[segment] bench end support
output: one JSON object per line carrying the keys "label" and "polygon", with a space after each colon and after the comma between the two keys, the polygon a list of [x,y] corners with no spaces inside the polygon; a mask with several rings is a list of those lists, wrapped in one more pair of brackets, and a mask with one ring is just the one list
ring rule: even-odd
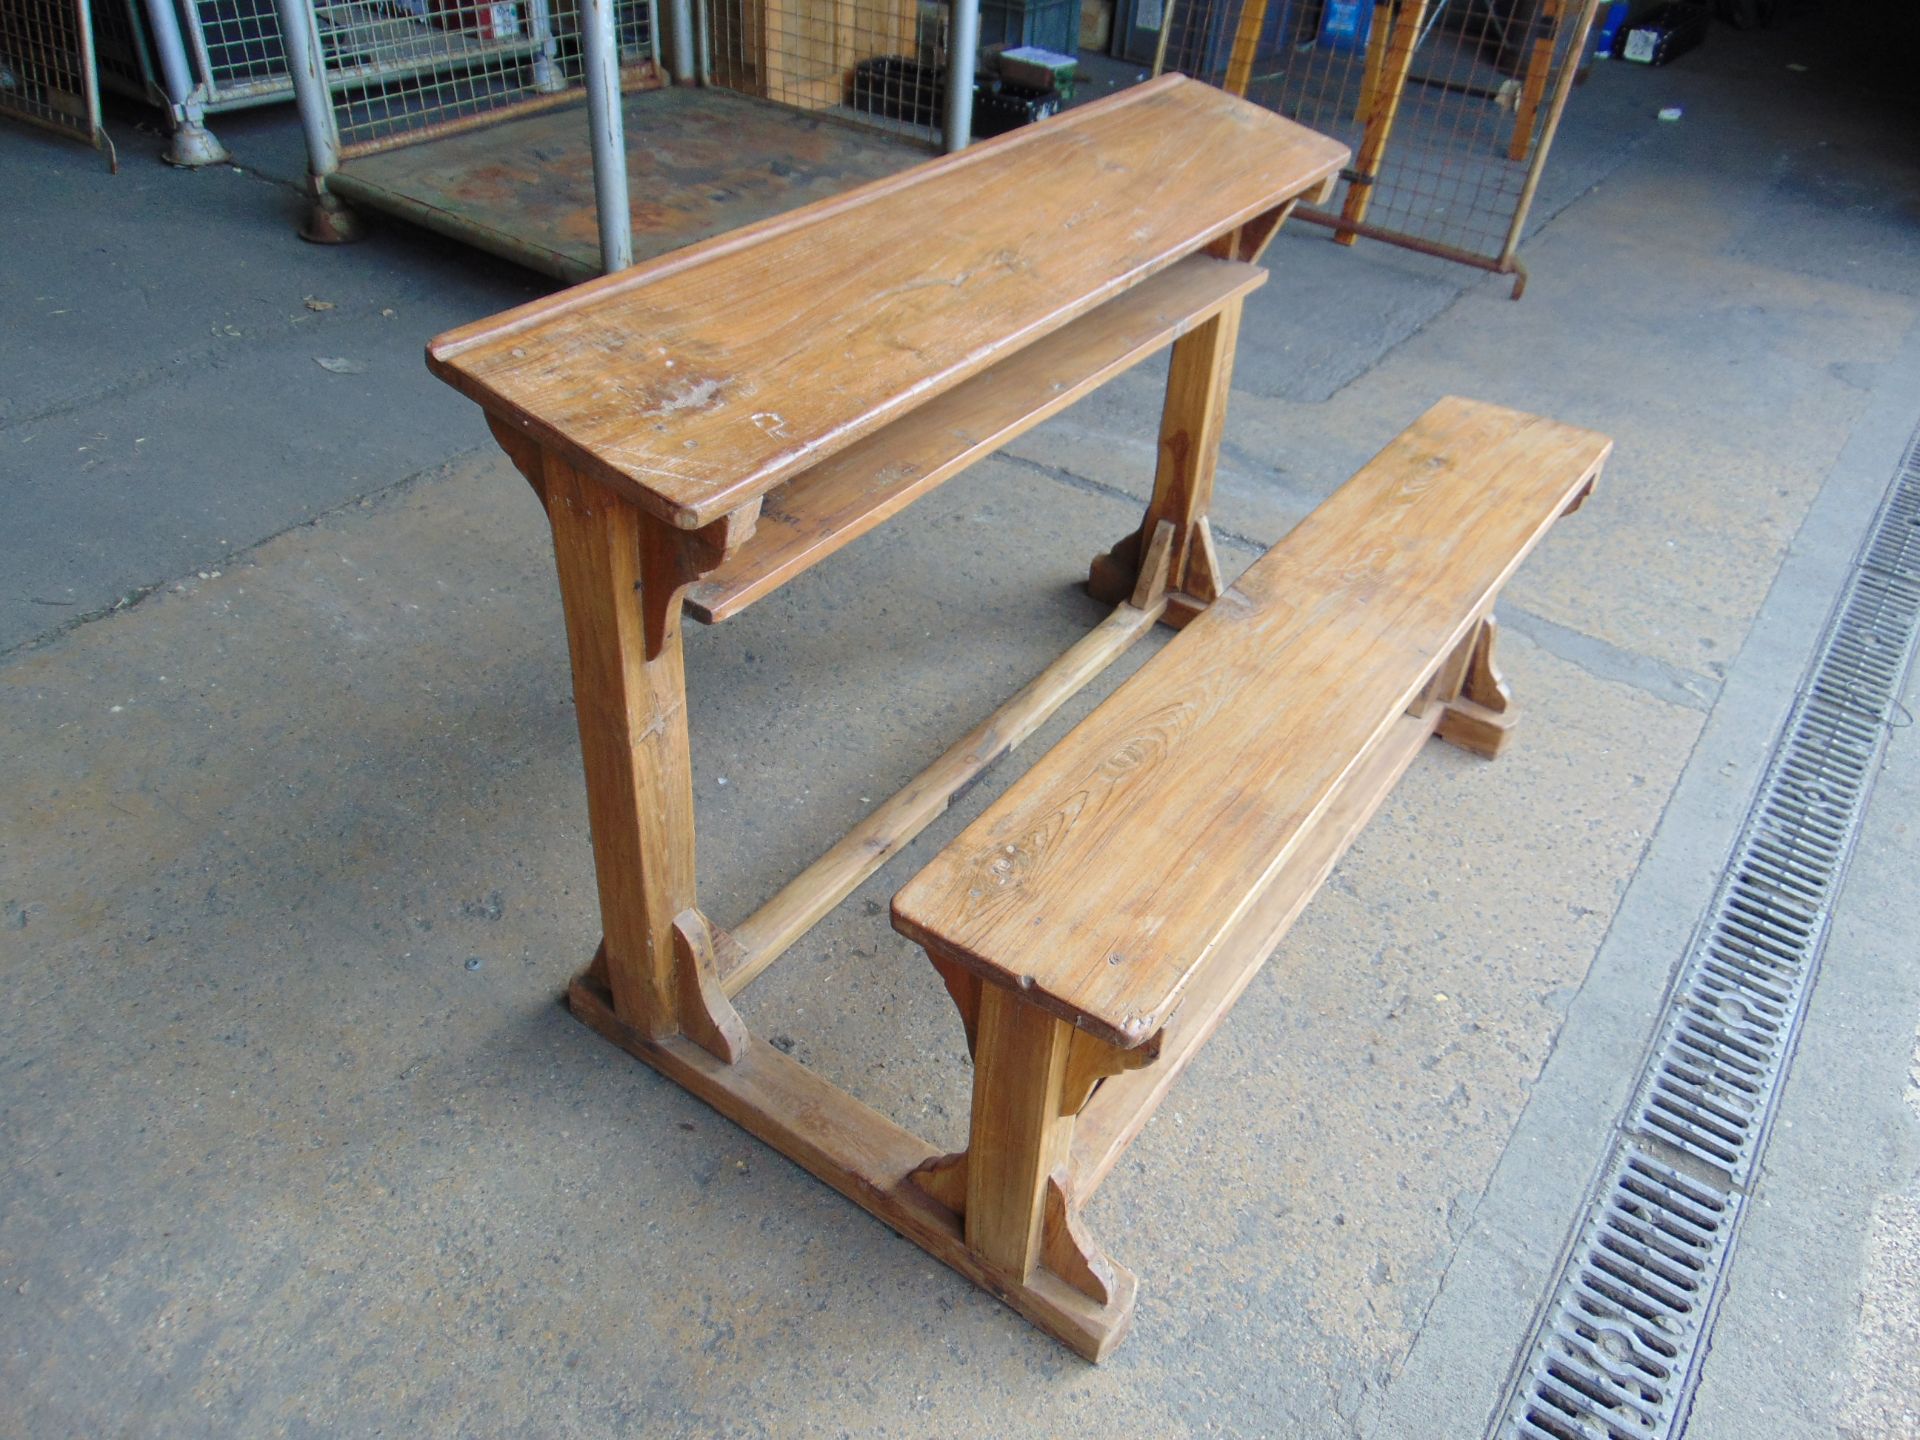
{"label": "bench end support", "polygon": [[1444,713],[1435,731],[1440,739],[1487,758],[1496,758],[1506,746],[1516,720],[1511,694],[1493,654],[1497,638],[1497,621],[1490,615],[1480,622],[1471,642],[1471,649],[1460,688],[1454,697],[1443,702]]}

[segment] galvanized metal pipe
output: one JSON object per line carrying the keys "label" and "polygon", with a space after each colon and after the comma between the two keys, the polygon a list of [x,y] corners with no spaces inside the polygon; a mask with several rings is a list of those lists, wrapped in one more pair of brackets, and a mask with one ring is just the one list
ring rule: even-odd
{"label": "galvanized metal pipe", "polygon": [[551,22],[549,0],[528,0],[528,25],[530,38],[539,46],[533,57],[531,71],[534,89],[545,94],[559,93],[566,89],[566,81],[555,61],[556,43]]}
{"label": "galvanized metal pipe", "polygon": [[169,0],[147,0],[146,9],[163,84],[171,103],[177,111],[183,113],[193,90],[177,15]]}
{"label": "galvanized metal pipe", "polygon": [[943,144],[948,153],[958,152],[970,145],[979,30],[978,0],[950,0],[946,99]]}
{"label": "galvanized metal pipe", "polygon": [[207,95],[212,93],[216,76],[213,55],[208,44],[204,26],[196,5],[185,5],[180,10],[187,22],[184,35],[190,45],[195,72],[200,77],[199,86]]}
{"label": "galvanized metal pipe", "polygon": [[580,16],[584,45],[584,60],[598,224],[603,272],[611,273],[632,265],[632,239],[614,0],[581,0]]}
{"label": "galvanized metal pipe", "polygon": [[203,107],[199,91],[191,77],[177,15],[169,0],[147,0],[149,25],[160,66],[162,82],[168,97],[173,133],[165,158],[172,164],[189,167],[225,162],[229,154],[203,123]]}
{"label": "galvanized metal pipe", "polygon": [[[276,0],[282,38],[299,114],[308,149],[310,175],[321,181],[339,167],[339,136],[324,73],[316,19],[310,0]],[[149,0],[156,7],[167,4],[169,0]]]}
{"label": "galvanized metal pipe", "polygon": [[677,83],[691,83],[696,78],[695,31],[692,7],[694,0],[670,0],[672,15],[672,76]]}

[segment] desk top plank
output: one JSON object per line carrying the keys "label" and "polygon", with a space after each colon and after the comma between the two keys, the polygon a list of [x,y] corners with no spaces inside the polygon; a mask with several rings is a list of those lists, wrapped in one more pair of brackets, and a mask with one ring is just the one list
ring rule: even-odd
{"label": "desk top plank", "polygon": [[686,608],[698,619],[711,624],[729,618],[889,518],[954,475],[1199,324],[1265,281],[1266,271],[1244,263],[1195,254],[867,436],[767,494],[754,534],[743,547],[687,590]]}
{"label": "desk top plank", "polygon": [[428,346],[429,369],[488,409],[673,524],[697,529],[885,423],[1333,174],[1348,158],[1341,144],[1198,82],[1172,75],[824,202],[445,334]]}
{"label": "desk top plank", "polygon": [[1460,640],[1553,520],[1591,482],[1611,447],[1606,437],[1488,405],[1451,398],[1440,402],[1268,553],[1185,631],[1059,743],[895,896],[894,923],[901,932],[1118,1045],[1138,1045],[1158,1030],[1239,918],[1289,862],[1349,772],[1416,699],[1429,672]]}

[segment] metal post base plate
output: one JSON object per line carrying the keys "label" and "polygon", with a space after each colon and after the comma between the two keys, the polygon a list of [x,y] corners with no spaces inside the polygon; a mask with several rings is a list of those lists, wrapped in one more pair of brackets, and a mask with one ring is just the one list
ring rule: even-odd
{"label": "metal post base plate", "polygon": [[318,244],[339,244],[352,243],[365,237],[365,225],[357,214],[335,195],[322,191],[313,196],[307,214],[299,232],[302,239]]}
{"label": "metal post base plate", "polygon": [[182,168],[196,168],[229,162],[230,158],[228,150],[212,133],[199,123],[184,119],[175,126],[169,144],[162,157],[167,164]]}

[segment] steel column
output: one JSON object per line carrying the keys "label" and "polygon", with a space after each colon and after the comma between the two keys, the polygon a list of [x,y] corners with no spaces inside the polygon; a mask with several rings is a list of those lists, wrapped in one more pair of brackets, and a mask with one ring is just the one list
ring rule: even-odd
{"label": "steel column", "polygon": [[944,149],[950,153],[965,149],[971,143],[971,126],[979,30],[978,0],[952,0],[948,46],[947,89],[943,143]]}
{"label": "steel column", "polygon": [[192,80],[177,16],[169,0],[146,0],[146,9],[174,131],[163,157],[170,164],[190,168],[225,162],[230,158],[226,149],[205,126],[199,91]]}
{"label": "steel column", "polygon": [[[632,241],[614,0],[582,0],[580,8],[596,202],[603,272],[612,273],[632,265]],[[676,37],[675,50],[677,60],[681,43]]]}

